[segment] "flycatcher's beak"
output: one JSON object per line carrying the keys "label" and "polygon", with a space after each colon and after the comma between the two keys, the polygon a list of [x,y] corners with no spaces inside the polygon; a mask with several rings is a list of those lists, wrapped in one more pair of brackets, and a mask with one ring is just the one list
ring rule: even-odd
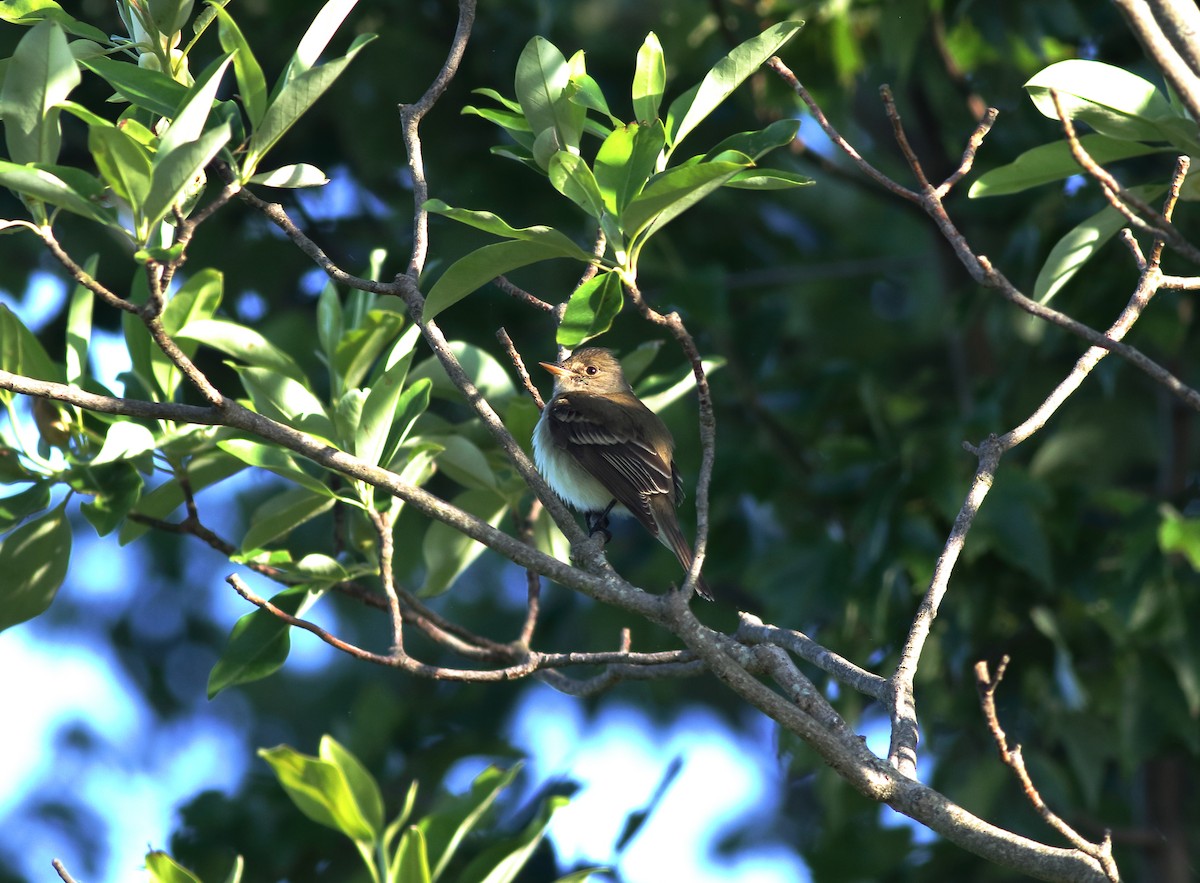
{"label": "flycatcher's beak", "polygon": [[539,362],[540,366],[557,377],[567,376],[571,373],[569,370],[557,364],[545,362]]}

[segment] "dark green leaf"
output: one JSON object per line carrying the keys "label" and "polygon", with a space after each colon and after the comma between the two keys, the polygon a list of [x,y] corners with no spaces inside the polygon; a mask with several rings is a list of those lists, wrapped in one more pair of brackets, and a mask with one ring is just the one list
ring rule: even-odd
{"label": "dark green leaf", "polygon": [[497,243],[477,249],[452,264],[431,288],[426,299],[423,315],[426,320],[431,320],[443,311],[496,277],[523,266],[554,258],[573,256],[564,254],[560,244],[528,240]]}
{"label": "dark green leaf", "polygon": [[52,512],[17,528],[0,540],[0,572],[5,576],[0,582],[0,631],[38,616],[49,607],[66,576],[72,544],[72,533],[62,505]]}
{"label": "dark green leaf", "polygon": [[162,72],[140,67],[133,63],[119,61],[101,56],[79,59],[81,64],[104,79],[120,96],[138,107],[144,108],[157,116],[171,118],[183,102],[188,92],[187,88]]}
{"label": "dark green leaf", "polygon": [[51,502],[49,481],[38,481],[26,490],[5,496],[0,498],[0,533],[5,533],[30,516],[47,508]]}
{"label": "dark green leaf", "polygon": [[[423,596],[436,595],[450,588],[461,574],[485,550],[484,546],[441,522],[432,522],[426,532],[423,543],[423,556],[427,571],[425,583],[421,590]],[[492,490],[469,490],[453,498],[452,504],[495,526],[508,510],[507,501]]]}
{"label": "dark green leaf", "polygon": [[[209,700],[228,687],[263,679],[277,671],[286,660],[290,649],[290,626],[265,609],[256,609],[240,617],[232,629],[227,643],[208,678],[207,693]],[[294,616],[300,616],[311,607],[320,594],[304,586],[294,586],[278,593],[270,599],[273,605]]]}

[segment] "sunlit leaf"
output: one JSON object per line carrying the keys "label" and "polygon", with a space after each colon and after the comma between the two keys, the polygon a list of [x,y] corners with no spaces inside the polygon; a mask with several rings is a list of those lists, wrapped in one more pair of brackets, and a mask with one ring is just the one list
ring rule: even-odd
{"label": "sunlit leaf", "polygon": [[655,33],[650,31],[646,37],[636,56],[635,72],[632,87],[632,100],[635,122],[649,124],[657,119],[665,87],[666,75],[665,59],[661,45]]}
{"label": "sunlit leaf", "polygon": [[303,371],[291,357],[268,341],[258,332],[244,325],[222,319],[196,319],[190,321],[177,332],[176,336],[211,347],[249,365],[269,369],[302,383],[307,381]]}
{"label": "sunlit leaf", "polygon": [[558,328],[556,341],[559,345],[572,349],[590,339],[608,331],[623,305],[624,293],[618,274],[614,272],[602,272],[575,289],[572,293]]}
{"label": "sunlit leaf", "polygon": [[213,4],[212,8],[218,18],[218,33],[222,49],[232,53],[236,79],[241,100],[253,131],[259,124],[264,116],[267,104],[267,87],[262,70],[240,28],[223,6]]}
{"label": "sunlit leaf", "polygon": [[[1064,140],[1038,146],[1022,153],[1011,163],[984,173],[970,187],[969,196],[973,198],[1007,195],[1079,174],[1083,171],[1073,155],[1070,145]],[[1132,141],[1117,140],[1100,134],[1086,134],[1079,138],[1082,147],[1096,162],[1102,165],[1123,159],[1160,151],[1160,148]]]}
{"label": "sunlit leaf", "polygon": [[181,865],[174,861],[167,853],[160,851],[150,851],[145,857],[145,865],[152,883],[201,883],[199,878]]}
{"label": "sunlit leaf", "polygon": [[577,245],[568,237],[556,229],[544,226],[536,226],[524,228],[514,228],[501,218],[491,212],[477,211],[451,207],[440,200],[433,199],[426,202],[425,207],[429,212],[440,214],[462,223],[508,239],[535,242],[560,249],[562,256],[574,258],[581,261],[591,261],[592,256]]}
{"label": "sunlit leaf", "polygon": [[329,179],[322,170],[313,165],[301,163],[289,165],[265,172],[258,173],[249,178],[249,183],[278,188],[302,188],[322,186],[328,183]]}
{"label": "sunlit leaf", "polygon": [[793,37],[804,24],[799,21],[785,21],[769,27],[758,35],[742,43],[723,58],[708,72],[699,85],[674,101],[669,108],[666,129],[671,152],[701,122],[706,118],[746,79]]}
{"label": "sunlit leaf", "polygon": [[[1039,272],[1034,284],[1033,297],[1041,303],[1048,303],[1097,252],[1109,239],[1128,223],[1126,217],[1110,206],[1106,207],[1082,222],[1062,237],[1051,250]],[[1153,199],[1165,191],[1165,187],[1145,186],[1130,189],[1145,200]]]}
{"label": "sunlit leaf", "polygon": [[560,150],[550,158],[548,168],[549,179],[557,190],[594,218],[599,219],[604,212],[604,205],[598,185],[591,169],[581,157],[568,151]]}
{"label": "sunlit leaf", "polygon": [[304,755],[287,746],[279,746],[271,749],[260,749],[258,753],[270,764],[284,790],[303,814],[313,821],[338,831],[358,842],[371,843],[379,833],[358,803],[343,772],[336,764],[315,757]]}
{"label": "sunlit leaf", "polygon": [[77,63],[70,51],[63,30],[54,22],[42,21],[23,36],[7,66],[0,92],[0,115],[4,120],[4,131],[10,159],[19,164],[34,162],[48,164],[57,161],[61,140],[58,106],[81,81]]}

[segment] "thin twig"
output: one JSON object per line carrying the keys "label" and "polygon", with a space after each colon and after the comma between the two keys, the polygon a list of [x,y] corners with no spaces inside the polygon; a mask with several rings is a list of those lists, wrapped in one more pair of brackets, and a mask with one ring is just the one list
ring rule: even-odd
{"label": "thin twig", "polygon": [[491,280],[501,291],[543,312],[555,312],[555,306],[537,297],[531,293],[513,283],[503,274]]}
{"label": "thin twig", "polygon": [[415,283],[423,271],[428,249],[428,215],[425,204],[428,199],[428,186],[424,169],[419,127],[421,121],[445,91],[461,63],[475,18],[475,0],[460,0],[457,27],[445,61],[434,80],[419,100],[412,104],[402,104],[398,107],[401,119],[403,139],[408,153],[414,200],[413,231],[413,249],[407,271],[407,277]]}
{"label": "thin twig", "polygon": [[537,387],[534,385],[523,360],[506,330],[502,327],[496,331],[497,338],[504,347],[526,390],[531,396],[539,411],[544,410],[544,402]]}
{"label": "thin twig", "polygon": [[1024,763],[1021,745],[1011,745],[998,719],[995,704],[995,693],[1003,677],[1010,659],[1006,654],[997,666],[994,677],[989,674],[987,661],[978,661],[975,666],[976,683],[984,716],[998,749],[1001,759],[1016,775],[1024,790],[1026,797],[1045,822],[1080,850],[1098,861],[1109,879],[1115,883],[1119,880],[1119,873],[1111,852],[1112,840],[1107,830],[1099,845],[1087,840],[1050,809],[1034,784]]}
{"label": "thin twig", "polygon": [[76,883],[75,880],[67,870],[64,865],[59,859],[56,858],[52,860],[52,866],[59,876],[62,882],[63,883]]}

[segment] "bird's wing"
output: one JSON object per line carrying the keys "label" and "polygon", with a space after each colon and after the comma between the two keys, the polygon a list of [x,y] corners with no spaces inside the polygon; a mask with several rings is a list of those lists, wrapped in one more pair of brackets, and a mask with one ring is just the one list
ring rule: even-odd
{"label": "bird's wing", "polygon": [[585,470],[594,477],[656,537],[659,531],[649,501],[651,496],[666,495],[673,503],[676,478],[673,464],[634,425],[620,408],[608,408],[592,417],[595,407],[576,408],[568,396],[560,396],[550,404],[550,430],[557,443],[568,451]]}

